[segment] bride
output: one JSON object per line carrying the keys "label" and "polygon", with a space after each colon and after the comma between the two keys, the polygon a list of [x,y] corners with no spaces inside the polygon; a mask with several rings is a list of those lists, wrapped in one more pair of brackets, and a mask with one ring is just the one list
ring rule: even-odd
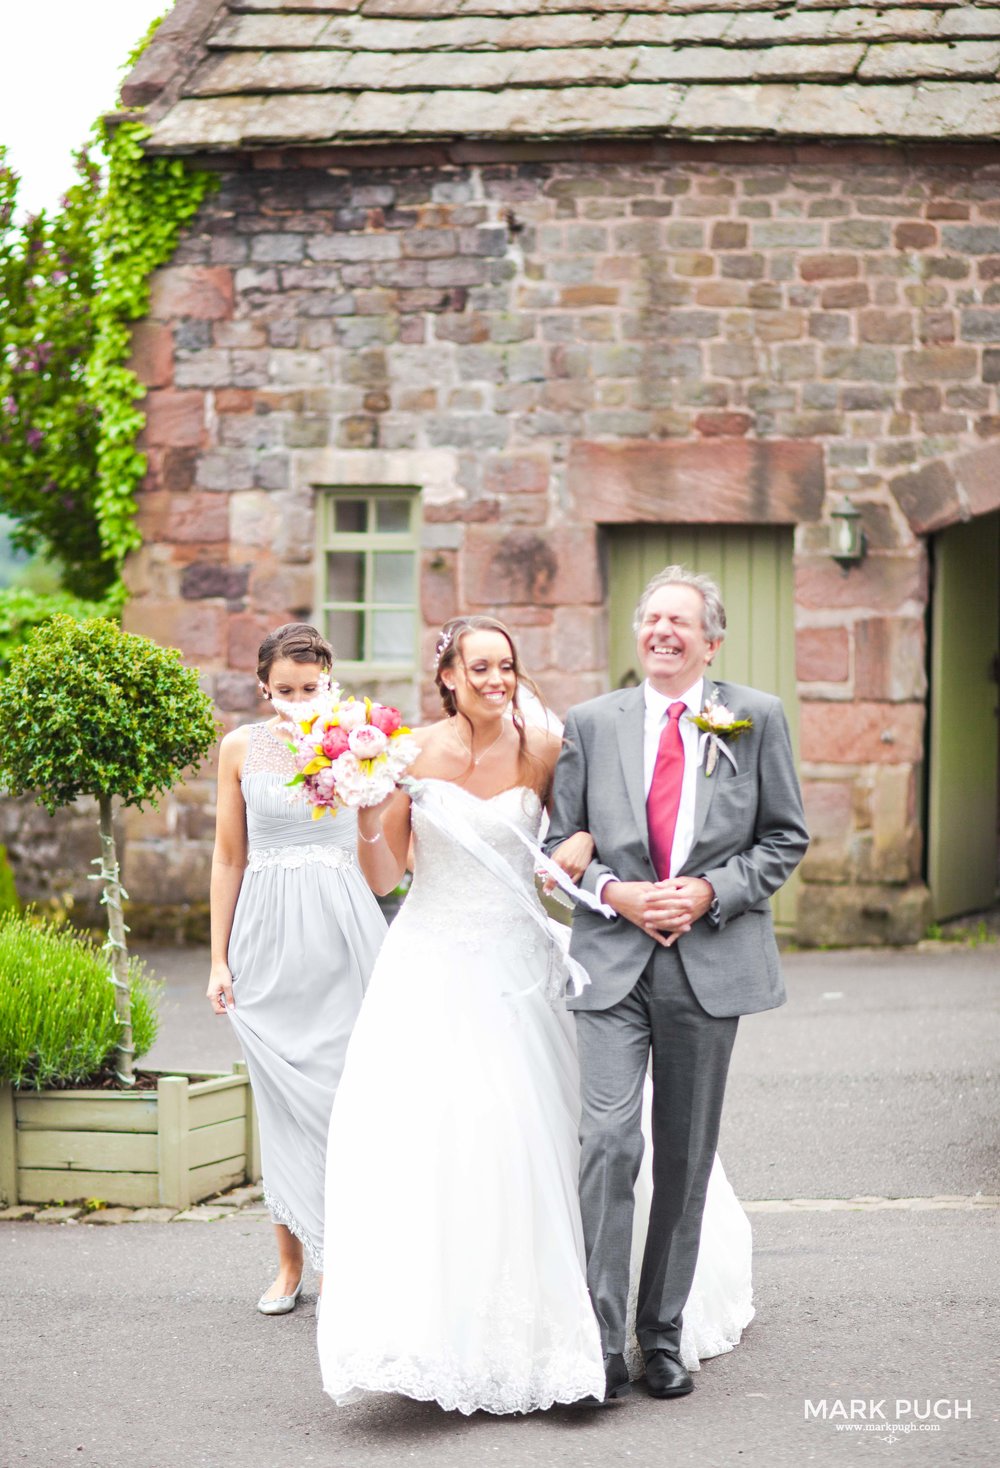
{"label": "bride", "polygon": [[[377,893],[396,887],[413,851],[414,885],[381,950],[352,1038],[329,1130],[324,1297],[317,1336],[324,1388],[339,1403],[366,1391],[395,1392],[460,1411],[521,1412],[605,1396],[605,1369],[598,1327],[587,1291],[577,1186],[579,1081],[572,1025],[560,998],[565,986],[587,982],[551,931],[534,889],[537,834],[562,740],[543,727],[527,726],[517,706],[521,673],[510,631],[492,618],[475,616],[446,623],[437,650],[436,678],[446,717],[414,733],[420,749],[410,793],[397,792],[381,809],[358,812],[359,862]],[[687,1363],[732,1347],[751,1314],[749,1225],[719,1169],[710,1187],[703,1244],[682,1345]],[[637,1184],[637,1219],[648,1215],[648,1173]]]}

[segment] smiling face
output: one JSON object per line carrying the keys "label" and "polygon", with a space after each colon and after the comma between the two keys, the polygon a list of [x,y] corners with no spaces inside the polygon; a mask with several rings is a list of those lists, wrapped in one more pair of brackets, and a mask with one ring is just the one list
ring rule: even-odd
{"label": "smiling face", "polygon": [[505,711],[515,693],[517,681],[515,661],[510,644],[502,633],[491,630],[470,630],[460,637],[459,656],[442,674],[445,686],[453,691],[458,711],[472,719],[490,714],[499,715]]}
{"label": "smiling face", "polygon": [[263,685],[268,696],[282,703],[303,703],[315,698],[319,688],[319,680],[326,670],[321,664],[313,662],[301,662],[285,657],[278,657],[272,662],[266,683]]}
{"label": "smiling face", "polygon": [[721,640],[708,641],[703,626],[704,601],[700,591],[682,582],[661,586],[649,596],[637,636],[637,653],[645,675],[654,689],[665,696],[676,697],[688,690],[704,672],[721,644]]}

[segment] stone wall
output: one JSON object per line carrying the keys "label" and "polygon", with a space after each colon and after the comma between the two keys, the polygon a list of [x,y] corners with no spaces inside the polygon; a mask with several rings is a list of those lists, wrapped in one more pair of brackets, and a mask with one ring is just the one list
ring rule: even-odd
{"label": "stone wall", "polygon": [[[100,905],[97,884],[88,879],[97,869],[93,864],[100,854],[97,802],[85,798],[51,816],[29,796],[18,798],[0,797],[0,843],[6,848],[21,903],[35,905],[43,912],[68,915],[81,926],[106,927],[106,917]],[[115,829],[120,842],[124,830],[119,820]]]}
{"label": "stone wall", "polygon": [[[179,646],[201,668],[227,722],[259,716],[253,671],[257,642],[272,625],[312,612],[315,485],[419,484],[423,492],[422,607],[426,664],[441,620],[458,609],[494,608],[519,630],[525,659],[557,710],[607,687],[605,599],[599,524],[662,521],[795,525],[802,774],[814,842],[804,870],[801,937],[904,940],[919,935],[926,917],[917,808],[924,746],[927,531],[999,504],[1000,166],[984,153],[628,146],[583,149],[572,163],[522,149],[520,162],[442,153],[261,153],[231,162],[170,265],[155,278],[150,318],[135,330],[135,365],[147,384],[149,472],[140,504],[144,546],[131,560],[128,626]],[[129,879],[137,897],[203,901],[210,848],[211,788],[196,781],[153,822],[129,817]],[[827,554],[828,510],[846,492],[861,510],[870,554],[846,575]],[[418,700],[433,713],[434,691],[425,683]]]}

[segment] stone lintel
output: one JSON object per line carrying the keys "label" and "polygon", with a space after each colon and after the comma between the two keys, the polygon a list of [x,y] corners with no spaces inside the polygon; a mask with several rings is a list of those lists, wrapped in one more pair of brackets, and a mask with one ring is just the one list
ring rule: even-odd
{"label": "stone lintel", "polygon": [[824,495],[823,451],[820,444],[806,441],[754,441],[717,439],[703,442],[665,441],[639,441],[615,444],[578,441],[569,452],[568,487],[576,513],[597,523],[667,522],[793,525],[819,519]]}
{"label": "stone lintel", "polygon": [[956,458],[948,464],[940,460],[930,462],[917,471],[900,476],[890,482],[890,488],[916,534],[927,534],[971,518],[1000,509],[1000,443],[993,442]]}

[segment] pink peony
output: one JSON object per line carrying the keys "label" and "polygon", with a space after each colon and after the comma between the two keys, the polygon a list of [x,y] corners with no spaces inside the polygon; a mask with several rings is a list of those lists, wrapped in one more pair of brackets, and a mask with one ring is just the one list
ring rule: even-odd
{"label": "pink peony", "polygon": [[349,736],[349,744],[351,752],[359,759],[371,760],[383,753],[388,743],[387,736],[378,728],[371,725],[365,725],[352,730]]}
{"label": "pink peony", "polygon": [[370,713],[370,723],[387,736],[391,736],[401,727],[402,721],[401,715],[398,709],[378,704],[373,704]]}
{"label": "pink peony", "polygon": [[324,732],[321,745],[322,751],[327,758],[334,760],[349,747],[349,734],[344,728],[337,726],[332,726]]}
{"label": "pink peony", "polygon": [[315,778],[316,790],[325,799],[331,799],[335,794],[335,777],[331,768],[324,768],[318,772]]}

